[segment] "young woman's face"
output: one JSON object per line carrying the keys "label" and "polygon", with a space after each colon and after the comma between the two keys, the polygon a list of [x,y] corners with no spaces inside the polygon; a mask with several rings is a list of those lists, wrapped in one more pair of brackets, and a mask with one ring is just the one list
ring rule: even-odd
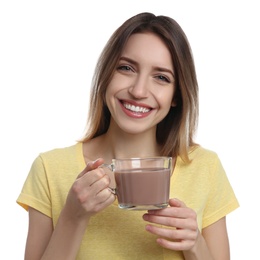
{"label": "young woman's face", "polygon": [[172,102],[175,89],[174,84],[174,74],[173,65],[170,53],[163,41],[157,35],[150,33],[139,33],[131,35],[123,51],[115,72],[106,92],[106,102],[111,114],[111,123],[115,123],[120,129],[128,133],[135,134],[151,130],[155,130],[158,123],[163,120],[169,111],[170,107],[175,105]]}

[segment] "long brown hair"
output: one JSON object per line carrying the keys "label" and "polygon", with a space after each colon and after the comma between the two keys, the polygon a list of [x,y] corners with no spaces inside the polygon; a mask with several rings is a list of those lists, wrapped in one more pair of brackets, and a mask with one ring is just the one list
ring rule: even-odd
{"label": "long brown hair", "polygon": [[191,147],[195,145],[193,138],[197,127],[198,111],[198,87],[195,68],[191,49],[187,37],[178,23],[173,19],[164,15],[156,16],[154,14],[145,12],[136,15],[125,21],[112,35],[103,50],[99,58],[93,78],[91,91],[89,113],[86,131],[84,136],[80,142],[84,142],[105,133],[108,129],[111,115],[105,103],[105,93],[116,69],[120,56],[125,45],[130,36],[135,33],[150,32],[155,34],[160,37],[169,49],[173,61],[176,89],[174,100],[177,105],[171,108],[166,117],[158,124],[156,137],[158,144],[162,147],[161,154],[168,156],[175,156],[179,155],[185,162],[189,161],[188,153]]}

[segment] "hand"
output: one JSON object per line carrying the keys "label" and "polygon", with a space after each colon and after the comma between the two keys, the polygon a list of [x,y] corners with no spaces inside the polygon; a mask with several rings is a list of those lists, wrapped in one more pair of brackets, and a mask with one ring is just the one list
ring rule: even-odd
{"label": "hand", "polygon": [[199,233],[198,234],[197,216],[194,210],[189,208],[181,201],[177,199],[170,199],[169,202],[170,207],[164,209],[158,210],[151,210],[147,213],[143,215],[143,220],[156,224],[163,225],[163,227],[159,227],[155,225],[147,224],[146,229],[147,231],[155,235],[159,236],[156,241],[160,245],[165,248],[173,250],[180,251],[190,250],[195,244]]}
{"label": "hand", "polygon": [[115,195],[109,190],[110,178],[105,172],[103,168],[98,167],[104,163],[103,159],[98,159],[95,161],[89,162],[84,170],[80,173],[69,191],[65,207],[69,210],[66,210],[67,214],[71,214],[73,218],[88,219],[93,215],[102,210],[111,204],[112,204],[115,199]]}

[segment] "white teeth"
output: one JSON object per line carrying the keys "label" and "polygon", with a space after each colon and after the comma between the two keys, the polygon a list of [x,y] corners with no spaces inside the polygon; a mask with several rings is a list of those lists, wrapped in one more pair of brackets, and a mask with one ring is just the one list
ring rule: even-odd
{"label": "white teeth", "polygon": [[145,113],[150,111],[150,109],[143,107],[135,106],[127,103],[123,103],[123,104],[125,108],[134,112],[135,112],[139,113],[137,112]]}

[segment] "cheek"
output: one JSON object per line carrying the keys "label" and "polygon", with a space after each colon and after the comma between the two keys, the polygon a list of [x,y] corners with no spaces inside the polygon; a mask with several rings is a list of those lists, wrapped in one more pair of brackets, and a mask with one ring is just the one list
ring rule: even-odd
{"label": "cheek", "polygon": [[106,97],[110,96],[114,94],[118,91],[119,91],[121,84],[121,83],[118,79],[118,77],[114,75],[107,87],[106,92]]}
{"label": "cheek", "polygon": [[173,90],[169,91],[171,90],[167,91],[161,91],[161,92],[156,94],[157,99],[160,104],[161,107],[163,107],[167,108],[173,105],[173,98],[174,92]]}
{"label": "cheek", "polygon": [[106,101],[112,96],[110,95],[114,95],[113,94],[115,90],[114,91],[115,87],[114,80],[112,79],[108,85],[106,89],[105,97]]}
{"label": "cheek", "polygon": [[107,88],[104,99],[106,100],[104,100],[106,105],[108,106],[108,107],[110,111],[111,103],[111,97],[110,90],[111,89]]}
{"label": "cheek", "polygon": [[117,88],[115,87],[119,84],[115,84],[115,81],[112,80],[107,87],[105,94],[105,102],[107,106],[109,109],[110,110],[111,110],[113,106],[114,107],[115,98],[114,98],[117,92]]}

